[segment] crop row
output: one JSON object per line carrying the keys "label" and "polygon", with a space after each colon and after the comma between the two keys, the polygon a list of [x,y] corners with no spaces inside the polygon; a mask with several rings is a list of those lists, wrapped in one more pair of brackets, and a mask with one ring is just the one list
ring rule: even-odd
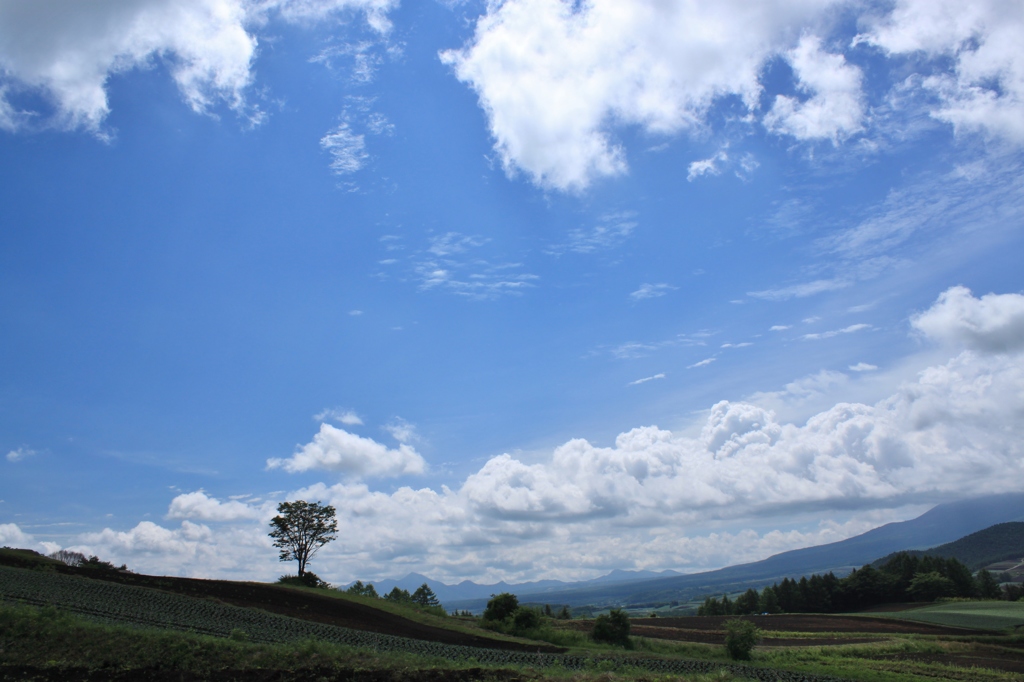
{"label": "crop row", "polygon": [[224,637],[242,629],[253,642],[274,643],[313,639],[383,652],[403,652],[456,661],[474,661],[485,664],[544,667],[557,666],[578,670],[596,665],[639,668],[664,674],[707,673],[723,667],[753,679],[786,682],[826,682],[832,678],[735,665],[724,665],[707,661],[632,657],[617,657],[596,662],[594,658],[573,655],[535,654],[452,645],[338,627],[151,589],[92,580],[75,576],[0,566],[0,600],[43,606],[54,606],[98,622],[179,630]]}

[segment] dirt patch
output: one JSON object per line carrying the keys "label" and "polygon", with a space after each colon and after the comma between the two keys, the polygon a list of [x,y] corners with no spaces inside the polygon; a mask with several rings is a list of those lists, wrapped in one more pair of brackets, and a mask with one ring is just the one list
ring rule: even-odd
{"label": "dirt patch", "polygon": [[[744,620],[749,620],[765,631],[862,633],[879,634],[915,634],[961,636],[966,634],[979,635],[991,634],[990,632],[885,618],[862,617],[816,614],[779,614],[768,616],[742,616]],[[729,616],[691,616],[693,617],[636,619],[632,621],[634,627],[643,626],[692,630],[724,630],[724,622],[735,617]]]}

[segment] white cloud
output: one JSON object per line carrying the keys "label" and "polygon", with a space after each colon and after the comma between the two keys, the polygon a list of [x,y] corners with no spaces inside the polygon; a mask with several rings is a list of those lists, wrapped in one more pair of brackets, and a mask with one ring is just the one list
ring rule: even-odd
{"label": "white cloud", "polygon": [[707,366],[715,362],[716,358],[714,357],[709,357],[686,367],[690,369]]}
{"label": "white cloud", "polygon": [[690,163],[688,167],[687,181],[691,182],[695,179],[707,175],[711,175],[716,176],[721,174],[721,170],[719,164],[728,160],[727,152],[723,150],[706,159],[698,160]]}
{"label": "white cloud", "polygon": [[359,316],[363,315],[363,310],[354,309],[350,310],[348,314],[351,316]]}
{"label": "white cloud", "polygon": [[820,279],[809,282],[773,289],[748,292],[750,297],[772,301],[780,301],[795,298],[803,298],[830,291],[846,288],[852,284],[848,279]]}
{"label": "white cloud", "polygon": [[449,232],[443,235],[432,237],[427,251],[435,256],[442,257],[464,253],[473,248],[481,246],[488,241],[478,236],[466,235],[455,232]]}
{"label": "white cloud", "polygon": [[825,332],[804,334],[801,338],[805,340],[819,340],[833,338],[840,335],[853,333],[871,328],[871,324],[861,323],[857,323],[841,329],[831,330]]}
{"label": "white cloud", "polygon": [[[477,580],[590,577],[613,566],[618,557],[639,557],[633,567],[701,569],[757,559],[788,549],[839,540],[885,522],[918,514],[928,502],[1019,490],[1024,468],[1024,347],[989,353],[990,344],[973,341],[983,353],[967,349],[943,363],[930,366],[874,404],[838,402],[796,423],[781,421],[765,403],[816,401],[852,380],[842,373],[826,371],[789,383],[783,391],[739,402],[719,401],[710,409],[700,429],[675,432],[648,425],[621,434],[607,448],[576,438],[528,461],[507,453],[490,458],[456,488],[373,491],[365,483],[316,484],[287,494],[286,499],[320,500],[335,505],[345,534],[322,551],[314,570],[334,581],[394,576],[415,570],[446,580],[469,578]],[[123,533],[109,529],[79,538],[81,548],[135,568],[204,575],[237,575],[265,579],[281,572],[262,520],[272,505],[215,500],[201,491],[176,497],[167,516],[184,519],[180,528],[164,528],[146,521]],[[987,320],[981,327],[999,336],[993,305],[1017,299],[974,299],[948,323],[948,295],[927,311],[946,321],[931,329],[959,329],[962,320]],[[823,509],[855,511],[847,523],[812,525]],[[359,461],[379,457],[384,447],[359,438],[354,447],[371,451]],[[753,529],[785,525],[790,528],[766,532]],[[215,528],[197,523],[217,520]]]}
{"label": "white cloud", "polygon": [[23,532],[17,524],[11,523],[0,524],[0,546],[7,546],[21,548],[26,548],[33,543],[33,536]]}
{"label": "white cloud", "polygon": [[[980,230],[995,232],[1016,224],[1024,217],[1024,168],[1018,155],[992,150],[969,173],[960,168],[944,174],[925,173],[906,186],[891,191],[884,201],[870,211],[867,217],[848,229],[841,229],[819,240],[817,246],[823,253],[835,255],[857,266],[851,269],[849,278],[864,279],[892,268],[893,264],[885,265],[884,254],[893,252],[923,235],[932,235],[943,232],[965,234]],[[862,267],[872,256],[884,267]]]}
{"label": "white cloud", "polygon": [[877,370],[878,366],[871,364],[863,362],[858,362],[857,364],[849,366],[849,370],[860,373],[861,372],[869,372]]}
{"label": "white cloud", "polygon": [[424,473],[427,462],[411,447],[403,442],[397,449],[390,449],[374,440],[356,435],[327,424],[322,424],[318,433],[310,443],[302,446],[288,459],[272,458],[267,460],[268,469],[282,468],[291,474],[316,469],[335,471],[354,478],[365,477],[385,477]]}
{"label": "white cloud", "polygon": [[494,263],[482,258],[472,257],[471,252],[487,244],[488,239],[451,232],[430,239],[430,245],[413,266],[415,276],[420,282],[420,289],[424,291],[434,289],[445,290],[475,300],[491,300],[508,295],[520,295],[526,290],[535,286],[539,276],[522,272],[523,264],[515,262]]}
{"label": "white cloud", "polygon": [[354,173],[362,168],[368,156],[365,150],[365,136],[355,134],[347,122],[342,122],[333,130],[320,139],[320,146],[331,155],[332,159],[330,166],[335,175],[346,175]]}
{"label": "white cloud", "polygon": [[629,386],[638,385],[654,380],[664,379],[667,375],[664,373],[658,373],[658,374],[633,381],[628,384]]}
{"label": "white cloud", "polygon": [[26,447],[20,447],[10,451],[6,454],[6,460],[13,463],[21,461],[37,454],[36,451]]}
{"label": "white cloud", "polygon": [[256,507],[237,500],[231,500],[224,502],[208,496],[204,491],[200,490],[195,492],[178,495],[172,500],[166,518],[175,519],[194,519],[203,521],[218,522],[236,521],[250,519],[261,520],[272,516],[272,508],[265,504],[261,507]]}
{"label": "white cloud", "polygon": [[849,65],[841,54],[831,54],[823,51],[820,37],[804,34],[796,48],[787,52],[786,57],[795,72],[798,90],[811,96],[805,101],[783,95],[777,96],[771,109],[764,118],[765,127],[775,133],[791,135],[799,140],[830,139],[835,143],[861,130],[864,113],[861,88],[862,73],[857,67]]}
{"label": "white cloud", "polygon": [[[966,3],[955,0],[897,0],[891,13],[872,19],[870,28],[859,40],[877,45],[891,55],[923,57],[930,61],[934,71],[922,79],[922,86],[935,94],[939,102],[932,115],[961,129],[983,132],[1019,143],[1024,142],[1024,53],[1021,49],[1021,41],[1024,37],[1024,7],[1020,3],[997,0],[978,0]],[[946,69],[943,60],[953,60],[953,69]]]}
{"label": "white cloud", "polygon": [[416,430],[414,425],[398,416],[383,428],[399,443],[406,444],[412,442],[418,441],[420,437]]}
{"label": "white cloud", "polygon": [[787,330],[791,328],[791,325],[774,325],[768,330],[773,331],[783,331]]}
{"label": "white cloud", "polygon": [[967,287],[955,286],[942,293],[931,308],[910,318],[914,328],[937,340],[964,346],[981,353],[994,353],[1013,352],[1024,349],[1024,294],[988,294],[976,299]]}
{"label": "white cloud", "polygon": [[630,293],[630,297],[636,300],[641,300],[663,296],[678,288],[665,283],[654,284],[644,283],[634,292]]}
{"label": "white cloud", "polygon": [[603,216],[599,224],[589,228],[574,229],[569,232],[565,243],[551,246],[547,251],[550,255],[560,255],[566,252],[572,252],[582,254],[589,254],[616,248],[624,243],[631,235],[638,224],[633,212],[623,212]]}
{"label": "white cloud", "polygon": [[315,421],[322,421],[330,419],[349,426],[356,426],[361,425],[365,422],[354,411],[340,408],[334,408],[330,409],[325,409],[313,417]]}
{"label": "white cloud", "polygon": [[454,67],[457,77],[475,90],[488,119],[496,149],[507,172],[523,171],[537,184],[564,190],[581,190],[596,178],[623,174],[627,168],[624,149],[611,136],[614,126],[636,125],[653,134],[671,134],[701,127],[709,107],[721,97],[736,96],[748,110],[755,110],[761,90],[759,75],[766,58],[792,46],[794,27],[816,24],[833,2],[826,0],[773,1],[753,3],[740,0],[701,0],[681,4],[646,1],[596,0],[583,4],[550,0],[511,0],[490,5],[489,12],[478,21],[474,38],[464,49],[442,52],[442,59]]}
{"label": "white cloud", "polygon": [[743,342],[739,343],[723,343],[720,347],[724,349],[735,348],[745,348],[754,345],[753,342]]}
{"label": "white cloud", "polygon": [[220,103],[257,122],[261,114],[246,101],[246,92],[252,83],[257,40],[251,30],[276,14],[288,21],[319,21],[339,12],[355,11],[364,13],[374,30],[387,31],[387,13],[398,1],[358,0],[101,0],[88,2],[0,0],[0,68],[7,80],[1,92],[0,124],[10,130],[29,120],[37,120],[36,112],[20,112],[11,107],[10,98],[24,91],[39,92],[52,101],[57,111],[52,122],[65,129],[81,128],[102,135],[102,123],[110,112],[107,88],[111,75],[139,68],[149,68],[157,60],[164,61],[187,104],[197,112],[208,112]]}

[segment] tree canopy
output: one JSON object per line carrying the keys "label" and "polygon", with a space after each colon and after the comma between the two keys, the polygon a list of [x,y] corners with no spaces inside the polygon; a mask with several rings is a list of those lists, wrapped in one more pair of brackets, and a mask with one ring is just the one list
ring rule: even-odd
{"label": "tree canopy", "polygon": [[277,509],[279,515],[272,519],[270,537],[274,538],[274,546],[280,548],[280,561],[296,560],[298,564],[298,576],[302,578],[308,562],[322,546],[336,539],[337,527],[334,507],[316,502],[310,503],[303,500],[292,502],[282,502]]}

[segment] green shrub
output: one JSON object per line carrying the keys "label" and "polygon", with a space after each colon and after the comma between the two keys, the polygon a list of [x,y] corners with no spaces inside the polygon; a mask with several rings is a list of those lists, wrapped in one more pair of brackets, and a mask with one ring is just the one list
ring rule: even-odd
{"label": "green shrub", "polygon": [[732,619],[725,623],[726,632],[725,645],[730,658],[737,660],[750,660],[752,650],[760,636],[760,631],[750,620]]}
{"label": "green shrub", "polygon": [[487,621],[498,622],[504,621],[514,614],[519,607],[517,595],[509,593],[500,593],[489,600],[483,615],[483,620]]}
{"label": "green shrub", "polygon": [[520,633],[538,628],[541,623],[541,618],[538,612],[532,608],[524,607],[519,607],[514,613],[512,618],[515,632]]}
{"label": "green shrub", "polygon": [[314,573],[310,571],[306,571],[302,576],[292,575],[285,575],[280,577],[277,582],[285,585],[302,587],[323,588],[329,588],[330,584],[322,580]]}
{"label": "green shrub", "polygon": [[628,615],[620,609],[613,609],[607,614],[602,614],[596,618],[590,637],[596,642],[606,643],[624,646],[631,649],[631,643],[629,638],[630,626]]}

